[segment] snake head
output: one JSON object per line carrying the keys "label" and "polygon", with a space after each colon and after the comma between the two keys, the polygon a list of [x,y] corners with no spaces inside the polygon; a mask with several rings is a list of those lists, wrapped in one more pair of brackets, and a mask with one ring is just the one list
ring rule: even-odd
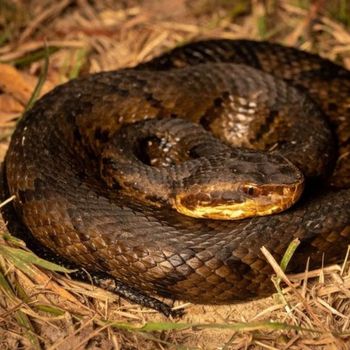
{"label": "snake head", "polygon": [[174,196],[172,204],[177,211],[190,217],[231,220],[267,215],[284,211],[293,205],[301,196],[304,186],[304,176],[293,164],[281,155],[238,149],[233,151],[230,157],[222,156],[208,158],[208,161],[199,166],[189,177],[182,180]]}

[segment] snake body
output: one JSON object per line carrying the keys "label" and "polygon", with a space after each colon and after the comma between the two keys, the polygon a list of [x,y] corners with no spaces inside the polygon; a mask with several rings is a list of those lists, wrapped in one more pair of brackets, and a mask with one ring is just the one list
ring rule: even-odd
{"label": "snake body", "polygon": [[[186,45],[131,69],[96,74],[71,81],[58,87],[37,102],[18,124],[12,138],[5,162],[5,174],[9,192],[16,196],[14,204],[18,217],[41,243],[60,255],[92,271],[104,271],[122,283],[152,294],[199,303],[220,304],[266,295],[271,292],[271,268],[259,250],[263,245],[279,260],[292,240],[297,237],[301,242],[289,267],[292,272],[303,269],[309,256],[313,266],[339,261],[343,258],[350,240],[350,141],[350,73],[340,66],[314,55],[272,43],[240,40],[209,40]],[[311,188],[306,190],[300,201],[290,209],[278,214],[235,221],[196,219],[182,215],[169,208],[150,205],[103,185],[97,159],[101,149],[124,124],[162,117],[170,118],[179,117],[201,124],[231,145],[262,149],[274,148],[301,169],[310,180]],[[234,128],[242,134],[238,141],[227,132]]]}

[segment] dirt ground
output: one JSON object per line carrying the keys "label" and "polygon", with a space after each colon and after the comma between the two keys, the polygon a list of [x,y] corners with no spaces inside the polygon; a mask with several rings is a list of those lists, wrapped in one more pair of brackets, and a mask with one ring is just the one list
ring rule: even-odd
{"label": "dirt ground", "polygon": [[[39,95],[43,95],[57,85],[70,79],[90,73],[135,65],[177,45],[203,38],[246,38],[275,41],[319,54],[350,68],[350,6],[347,1],[327,1],[239,0],[186,0],[112,1],[62,0],[57,2],[42,0],[0,0],[0,161],[4,158],[11,134],[40,80],[44,76]],[[268,298],[238,305],[220,306],[204,306],[185,304],[186,315],[180,320],[169,320],[153,311],[130,304],[103,290],[71,280],[67,277],[48,270],[48,265],[26,250],[23,243],[8,235],[3,222],[0,231],[0,349],[275,349],[350,349],[350,274],[346,264],[306,273],[299,276],[285,276],[280,270],[279,275],[286,283],[283,290]],[[43,74],[47,52],[49,52],[49,64],[47,74]]]}

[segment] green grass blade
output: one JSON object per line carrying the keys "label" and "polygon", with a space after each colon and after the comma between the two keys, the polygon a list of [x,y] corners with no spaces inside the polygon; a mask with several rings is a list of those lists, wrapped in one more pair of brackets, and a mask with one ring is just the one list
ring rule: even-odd
{"label": "green grass blade", "polygon": [[266,16],[260,16],[258,19],[257,24],[259,36],[262,39],[266,38],[267,34],[267,23]]}
{"label": "green grass blade", "polygon": [[10,31],[8,29],[4,30],[1,34],[0,32],[0,47],[7,42],[7,41],[10,37]]}
{"label": "green grass blade", "polygon": [[39,96],[44,83],[47,77],[48,70],[49,64],[49,52],[47,47],[45,47],[45,49],[44,64],[42,68],[39,76],[38,81],[32,94],[25,108],[24,113],[30,109]]}
{"label": "green grass blade", "polygon": [[[34,349],[41,349],[40,343],[38,338],[35,334],[34,328],[29,318],[25,313],[20,310],[16,310],[14,313],[17,323],[23,330],[25,335],[32,345]],[[1,271],[0,272],[0,287],[5,293],[8,297],[12,299],[16,298],[16,296],[11,286]]]}
{"label": "green grass blade", "polygon": [[291,325],[281,322],[263,321],[261,322],[233,323],[222,324],[218,323],[207,324],[195,323],[184,323],[162,322],[148,322],[141,326],[136,326],[131,324],[125,323],[110,323],[110,326],[116,328],[130,331],[135,332],[144,332],[167,331],[179,331],[189,329],[199,330],[204,329],[226,329],[233,330],[239,332],[248,332],[260,330],[271,330],[275,331],[284,330],[293,330],[309,332],[320,333],[320,331],[318,330]]}
{"label": "green grass blade", "polygon": [[24,242],[20,239],[12,235],[7,232],[2,232],[4,233],[0,233],[0,237],[1,237],[8,243],[13,246],[25,248],[26,246],[25,242]]}
{"label": "green grass blade", "polygon": [[87,59],[87,55],[88,51],[84,48],[77,50],[77,56],[75,65],[72,68],[69,74],[69,79],[74,79],[78,77],[81,70]]}
{"label": "green grass blade", "polygon": [[32,274],[32,271],[29,266],[31,264],[42,267],[51,271],[54,271],[68,273],[75,271],[63,267],[57,264],[50,262],[39,257],[30,251],[26,251],[22,249],[5,246],[0,246],[0,254],[6,258],[10,261],[18,268],[27,273]]}
{"label": "green grass blade", "polygon": [[63,316],[66,312],[66,311],[58,307],[50,305],[40,304],[36,304],[34,308],[40,311],[48,313],[54,316]]}
{"label": "green grass blade", "polygon": [[[29,65],[32,63],[46,58],[46,56],[50,56],[59,50],[59,48],[50,46],[52,47],[46,47],[33,52],[31,52],[24,56],[16,59],[6,60],[0,61],[0,63],[4,63],[11,64],[17,67],[24,68],[24,67]],[[0,37],[1,39],[1,34]]]}
{"label": "green grass blade", "polygon": [[300,240],[298,239],[294,239],[289,245],[281,260],[280,265],[281,269],[285,272],[289,263],[291,260],[296,250],[300,244]]}

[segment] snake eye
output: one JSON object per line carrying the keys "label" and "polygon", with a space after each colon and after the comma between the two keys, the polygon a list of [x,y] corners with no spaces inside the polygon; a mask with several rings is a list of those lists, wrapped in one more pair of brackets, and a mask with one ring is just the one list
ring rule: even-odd
{"label": "snake eye", "polygon": [[250,185],[245,185],[242,187],[242,191],[246,194],[250,196],[253,196],[255,193],[256,188]]}

